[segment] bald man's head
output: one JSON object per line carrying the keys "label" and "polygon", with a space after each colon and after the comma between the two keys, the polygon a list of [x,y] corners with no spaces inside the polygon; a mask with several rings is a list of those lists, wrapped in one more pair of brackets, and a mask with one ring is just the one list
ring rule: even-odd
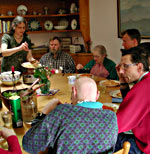
{"label": "bald man's head", "polygon": [[86,100],[87,101],[91,101],[95,102],[98,98],[99,96],[99,92],[97,90],[97,86],[94,80],[90,78],[86,77],[82,77],[78,79],[77,79],[73,87],[72,88],[72,103],[75,104],[78,102],[76,101],[82,101]]}

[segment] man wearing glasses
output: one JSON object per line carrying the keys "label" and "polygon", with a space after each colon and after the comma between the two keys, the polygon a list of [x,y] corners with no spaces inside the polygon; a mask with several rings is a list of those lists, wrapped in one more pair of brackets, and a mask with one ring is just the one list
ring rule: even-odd
{"label": "man wearing glasses", "polygon": [[[120,149],[124,141],[129,141],[131,144],[131,146],[129,154],[141,154],[145,153],[146,154],[150,154],[150,100],[149,94],[150,88],[150,75],[149,71],[148,58],[144,48],[135,47],[128,50],[124,54],[121,58],[121,62],[116,67],[120,82],[120,89],[122,94],[123,100],[117,112],[118,129],[119,129],[118,133],[120,133],[118,136],[118,140],[116,146],[116,150]],[[130,90],[129,86],[130,83],[134,83],[134,85]],[[129,131],[132,130],[133,134],[128,132],[128,134],[127,135],[127,131]]]}

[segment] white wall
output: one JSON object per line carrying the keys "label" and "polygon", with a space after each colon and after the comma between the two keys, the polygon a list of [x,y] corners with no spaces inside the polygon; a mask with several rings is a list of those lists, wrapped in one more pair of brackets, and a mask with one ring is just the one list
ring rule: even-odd
{"label": "white wall", "polygon": [[[116,62],[117,64],[120,60],[120,55],[121,57],[120,49],[122,46],[122,42],[120,38],[118,38],[117,23],[117,0],[89,0],[90,2],[90,29],[91,33],[90,33],[93,44],[92,46],[99,44],[101,44],[105,46],[107,50],[109,58],[110,58]],[[143,42],[150,41],[150,40],[146,39],[144,40],[141,41]]]}
{"label": "white wall", "polygon": [[108,56],[110,58],[116,62],[118,63],[120,61],[120,57],[121,55],[120,50],[122,42],[120,38],[118,38],[117,33],[117,0],[90,0],[90,33],[92,42],[92,47],[98,44],[101,44],[105,46],[107,50]]}

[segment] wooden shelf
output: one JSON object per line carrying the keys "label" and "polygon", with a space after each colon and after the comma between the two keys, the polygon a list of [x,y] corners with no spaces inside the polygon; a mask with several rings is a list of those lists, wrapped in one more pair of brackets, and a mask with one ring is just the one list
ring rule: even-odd
{"label": "wooden shelf", "polygon": [[[62,17],[73,16],[77,16],[80,14],[78,13],[73,13],[71,14],[58,14],[44,15],[25,15],[22,17],[29,18],[37,18],[48,17],[46,18],[53,17]],[[18,15],[15,15],[11,16],[0,16],[0,19],[9,19],[14,18]]]}
{"label": "wooden shelf", "polygon": [[[17,0],[13,1],[9,0],[4,1],[0,0],[0,14],[3,16],[0,16],[0,20],[5,21],[5,22],[9,21],[11,22],[17,15],[17,9],[19,5],[25,5],[27,8],[27,15],[22,16],[26,18],[27,22],[33,19],[34,18],[40,22],[40,27],[41,28],[37,29],[41,31],[30,31],[27,33],[31,34],[42,33],[61,32],[59,33],[73,32],[81,32],[85,45],[86,50],[90,52],[90,45],[89,47],[90,41],[90,36],[89,17],[89,0],[41,0],[21,0],[23,1]],[[64,18],[68,20],[69,24],[68,28],[65,30],[55,30],[53,27],[53,30],[47,31],[45,29],[44,24],[46,20],[48,20],[52,21],[53,25],[58,25],[59,21]],[[75,13],[70,13],[70,7],[72,3],[75,3],[77,7],[79,12]],[[71,30],[71,21],[74,19],[78,20],[77,21],[77,29],[75,30]],[[59,14],[58,15],[59,9],[63,9],[64,7],[67,13],[65,14]],[[48,15],[44,15],[44,10],[45,6],[48,7]],[[12,11],[13,15],[12,16],[8,16],[8,11]],[[33,15],[33,12],[37,12],[37,14],[43,14],[41,15]],[[4,33],[0,34],[1,35]]]}

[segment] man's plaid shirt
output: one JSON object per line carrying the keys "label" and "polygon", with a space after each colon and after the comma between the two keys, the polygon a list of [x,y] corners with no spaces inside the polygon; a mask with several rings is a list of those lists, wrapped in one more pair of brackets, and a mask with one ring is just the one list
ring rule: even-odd
{"label": "man's plaid shirt", "polygon": [[46,66],[50,65],[53,67],[51,68],[58,69],[60,68],[60,65],[63,69],[63,72],[66,73],[74,73],[75,71],[75,64],[73,58],[68,54],[60,51],[59,50],[58,55],[56,59],[54,59],[54,54],[49,51],[49,53],[47,53],[41,57],[40,62],[41,64]]}

